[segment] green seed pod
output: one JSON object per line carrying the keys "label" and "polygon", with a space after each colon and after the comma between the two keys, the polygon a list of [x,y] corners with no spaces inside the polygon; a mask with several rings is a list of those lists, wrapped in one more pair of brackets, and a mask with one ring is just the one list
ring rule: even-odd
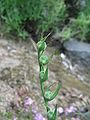
{"label": "green seed pod", "polygon": [[45,93],[45,99],[47,100],[48,98],[48,101],[51,97],[52,93],[50,90],[46,90]]}
{"label": "green seed pod", "polygon": [[48,65],[49,60],[47,56],[45,55],[41,55],[40,60],[39,58],[40,64],[46,65],[47,63]]}
{"label": "green seed pod", "polygon": [[48,66],[45,70],[40,72],[40,80],[43,82],[47,80],[48,80]]}
{"label": "green seed pod", "polygon": [[45,50],[47,46],[46,44],[47,43],[43,41],[39,41],[37,44],[38,50],[40,52]]}

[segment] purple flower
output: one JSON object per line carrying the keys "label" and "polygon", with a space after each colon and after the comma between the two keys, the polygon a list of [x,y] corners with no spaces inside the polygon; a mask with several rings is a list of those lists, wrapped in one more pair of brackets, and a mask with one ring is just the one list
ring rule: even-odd
{"label": "purple flower", "polygon": [[26,112],[29,112],[30,107],[33,103],[34,102],[31,98],[27,97],[26,97],[24,101],[24,108]]}
{"label": "purple flower", "polygon": [[32,106],[32,113],[35,114],[36,114],[38,110],[37,106],[33,105]]}
{"label": "purple flower", "polygon": [[45,119],[42,115],[41,113],[37,113],[34,118],[34,120],[45,120]]}
{"label": "purple flower", "polygon": [[33,101],[31,98],[27,97],[26,98],[24,102],[24,106],[28,106],[32,105]]}
{"label": "purple flower", "polygon": [[70,113],[72,113],[76,111],[77,109],[77,108],[73,106],[69,106],[71,107],[65,109],[65,111],[66,115]]}

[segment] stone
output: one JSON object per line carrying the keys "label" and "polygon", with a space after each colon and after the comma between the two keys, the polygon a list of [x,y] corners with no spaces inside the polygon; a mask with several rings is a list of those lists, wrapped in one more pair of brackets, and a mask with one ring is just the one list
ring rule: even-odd
{"label": "stone", "polygon": [[74,61],[79,63],[80,62],[77,62],[81,60],[83,65],[86,65],[86,67],[90,68],[90,44],[82,42],[80,42],[76,40],[73,39],[73,40],[68,41],[64,43],[64,48],[65,48],[67,52],[66,53],[70,58],[74,60],[73,63]]}
{"label": "stone", "polygon": [[[72,65],[72,69],[70,69],[74,75],[75,74],[78,78],[79,80],[80,78],[80,80],[90,84],[90,78],[89,80],[90,76],[90,45],[89,43],[81,42],[75,39],[70,39],[70,40],[64,43],[63,46],[65,50],[66,58],[68,58]],[[74,67],[77,66],[79,67]]]}

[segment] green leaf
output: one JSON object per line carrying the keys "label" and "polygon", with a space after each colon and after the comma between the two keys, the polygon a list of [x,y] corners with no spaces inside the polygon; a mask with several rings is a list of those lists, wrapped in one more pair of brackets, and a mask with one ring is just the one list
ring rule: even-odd
{"label": "green leaf", "polygon": [[55,109],[54,111],[49,109],[48,114],[48,120],[56,120],[57,114],[57,106],[56,104]]}
{"label": "green leaf", "polygon": [[48,120],[53,120],[53,111],[49,110],[47,116],[48,114]]}
{"label": "green leaf", "polygon": [[47,90],[45,93],[45,99],[47,100],[48,98],[48,102],[50,100],[52,93],[50,90]]}
{"label": "green leaf", "polygon": [[57,106],[56,104],[53,116],[53,120],[56,120],[57,116]]}
{"label": "green leaf", "polygon": [[47,56],[46,55],[42,55],[39,60],[41,62],[39,63],[44,65],[48,64],[49,60]]}
{"label": "green leaf", "polygon": [[47,80],[48,78],[48,67],[44,70],[46,71],[41,71],[40,74],[40,80],[43,82]]}
{"label": "green leaf", "polygon": [[40,74],[40,79],[43,80],[44,76],[44,71],[41,71]]}
{"label": "green leaf", "polygon": [[46,100],[46,101],[50,101],[54,99],[57,95],[61,86],[61,83],[59,82],[55,91],[53,92],[51,92],[48,88],[46,91],[44,96]]}

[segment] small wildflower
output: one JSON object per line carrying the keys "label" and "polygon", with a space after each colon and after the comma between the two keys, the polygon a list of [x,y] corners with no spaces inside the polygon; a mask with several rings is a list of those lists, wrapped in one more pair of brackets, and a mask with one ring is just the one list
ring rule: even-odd
{"label": "small wildflower", "polygon": [[36,114],[38,110],[37,106],[33,105],[32,108],[32,113],[35,114]]}
{"label": "small wildflower", "polygon": [[26,112],[29,112],[30,106],[33,104],[33,100],[31,98],[27,97],[26,97],[24,101],[24,108]]}
{"label": "small wildflower", "polygon": [[31,98],[27,97],[26,98],[24,102],[24,106],[28,106],[32,105],[33,101]]}
{"label": "small wildflower", "polygon": [[37,113],[34,119],[37,120],[45,120],[45,119],[42,115],[41,113]]}
{"label": "small wildflower", "polygon": [[65,111],[66,115],[67,115],[67,114],[75,112],[77,110],[76,107],[72,106],[71,105],[68,109],[67,107]]}

